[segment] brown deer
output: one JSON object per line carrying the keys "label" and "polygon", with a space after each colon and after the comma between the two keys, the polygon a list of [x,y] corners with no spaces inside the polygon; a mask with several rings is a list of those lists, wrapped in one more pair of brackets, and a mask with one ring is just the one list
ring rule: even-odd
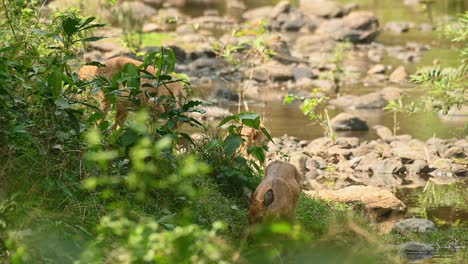
{"label": "brown deer", "polygon": [[268,165],[265,171],[265,176],[251,197],[251,204],[249,210],[249,223],[252,224],[260,223],[266,219],[277,218],[291,221],[293,220],[301,191],[301,185],[302,177],[296,168],[296,167],[289,163],[280,161],[274,161]]}
{"label": "brown deer", "polygon": [[[184,95],[183,90],[183,86],[181,82],[174,82],[158,86],[160,87],[154,87],[144,84],[150,84],[156,80],[142,78],[140,81],[140,91],[136,97],[140,102],[141,105],[149,107],[153,113],[161,113],[167,111],[168,106],[163,103],[156,102],[151,96],[169,96],[174,95],[178,102],[179,102]],[[78,74],[81,79],[91,80],[98,76],[112,80],[116,74],[120,72],[123,67],[127,64],[132,64],[139,67],[143,62],[126,57],[116,57],[105,61],[102,63],[106,67],[100,67],[89,65],[85,65],[81,67]],[[129,92],[123,89],[116,98],[116,120],[114,126],[120,126],[126,119],[128,110],[138,107],[128,99]],[[103,121],[106,117],[111,108],[111,97],[105,94],[101,88],[94,97],[99,101],[99,108],[104,114]],[[154,76],[158,70],[152,66],[148,66],[145,70]]]}

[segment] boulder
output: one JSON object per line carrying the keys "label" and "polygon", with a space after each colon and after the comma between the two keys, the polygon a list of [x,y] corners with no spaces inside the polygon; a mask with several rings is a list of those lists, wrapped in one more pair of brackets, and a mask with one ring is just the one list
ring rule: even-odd
{"label": "boulder", "polygon": [[310,197],[324,199],[346,203],[355,203],[357,202],[363,204],[371,216],[377,220],[381,220],[381,218],[400,213],[406,208],[404,204],[389,191],[380,188],[368,186],[349,186],[342,189],[336,190],[305,191],[304,193]]}
{"label": "boulder", "polygon": [[432,221],[424,219],[414,218],[409,218],[411,219],[406,219],[398,222],[393,226],[392,231],[392,232],[396,232],[401,234],[412,233],[425,233],[434,231],[437,229],[435,225]]}
{"label": "boulder", "polygon": [[368,126],[366,121],[363,120],[358,117],[348,113],[340,113],[331,120],[331,126],[334,131],[357,131],[368,130]]}
{"label": "boulder", "polygon": [[407,81],[408,79],[408,74],[404,66],[399,66],[399,67],[395,69],[389,77],[390,82],[397,83],[403,83]]}
{"label": "boulder", "polygon": [[329,20],[322,22],[317,29],[316,33],[327,36],[333,39],[338,41],[342,41],[346,40],[355,43],[368,43],[375,39],[378,34],[378,28],[379,24],[378,20],[372,13],[363,11],[359,11],[357,12],[353,12],[346,16],[342,18]]}

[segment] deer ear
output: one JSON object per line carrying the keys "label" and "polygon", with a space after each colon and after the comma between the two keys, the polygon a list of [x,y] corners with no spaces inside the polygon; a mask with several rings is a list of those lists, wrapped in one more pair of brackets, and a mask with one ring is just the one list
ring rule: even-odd
{"label": "deer ear", "polygon": [[267,206],[271,205],[273,203],[274,199],[274,195],[272,189],[270,189],[265,193],[264,198],[264,205]]}

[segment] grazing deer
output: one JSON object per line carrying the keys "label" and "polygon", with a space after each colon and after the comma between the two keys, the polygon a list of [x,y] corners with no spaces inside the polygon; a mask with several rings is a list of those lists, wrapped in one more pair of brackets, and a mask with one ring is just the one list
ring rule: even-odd
{"label": "grazing deer", "polygon": [[[140,81],[140,91],[136,96],[142,106],[146,106],[150,108],[153,113],[161,113],[168,110],[168,106],[163,103],[155,101],[152,97],[169,96],[174,95],[178,102],[184,95],[182,82],[174,82],[161,85],[158,87],[152,87],[150,84],[156,80],[142,78]],[[78,74],[81,79],[91,80],[98,76],[112,80],[117,73],[119,73],[126,64],[132,64],[139,67],[143,62],[126,57],[116,57],[111,59],[107,60],[102,63],[106,67],[100,67],[88,65],[85,65],[81,67]],[[116,120],[114,126],[119,126],[125,121],[128,110],[137,106],[128,99],[129,94],[129,90],[120,90],[120,96],[116,96]],[[99,102],[99,108],[104,114],[102,120],[104,120],[110,110],[111,104],[111,98],[108,94],[107,96],[101,88],[95,97]],[[145,70],[154,76],[158,70],[152,66],[148,66]]]}
{"label": "grazing deer", "polygon": [[251,197],[251,204],[249,210],[249,223],[252,224],[260,223],[266,219],[271,218],[277,218],[292,221],[295,215],[295,211],[297,206],[301,190],[301,185],[302,177],[296,168],[296,167],[289,163],[280,161],[274,161],[268,165],[265,171],[265,176]]}

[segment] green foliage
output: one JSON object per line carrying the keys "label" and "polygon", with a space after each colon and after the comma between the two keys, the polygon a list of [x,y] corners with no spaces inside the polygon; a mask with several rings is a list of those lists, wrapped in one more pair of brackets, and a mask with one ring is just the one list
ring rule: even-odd
{"label": "green foliage", "polygon": [[[252,79],[253,68],[259,60],[263,62],[271,58],[275,53],[270,47],[271,43],[277,41],[278,37],[271,37],[266,34],[267,32],[265,25],[268,23],[263,19],[256,23],[246,22],[246,28],[238,31],[234,30],[232,35],[240,39],[237,44],[225,44],[219,41],[213,43],[213,50],[215,54],[226,59],[227,61],[237,69],[242,69],[246,74],[242,74],[242,78]],[[239,98],[238,107],[238,112],[241,112],[241,105],[244,104],[245,111],[249,111],[248,105],[244,99],[244,82],[241,80],[238,87]]]}
{"label": "green foliage", "polygon": [[397,119],[397,114],[400,113],[405,113],[407,114],[415,112],[417,110],[413,101],[409,103],[410,104],[404,105],[403,100],[403,96],[395,100],[390,100],[390,101],[384,108],[384,110],[387,110],[393,113],[393,135],[396,136],[397,132],[399,129],[399,123]]}
{"label": "green foliage", "polygon": [[453,107],[459,108],[467,104],[466,89],[468,86],[468,50],[467,46],[468,42],[468,12],[459,16],[458,23],[458,27],[446,26],[443,30],[446,36],[456,43],[460,43],[461,47],[460,52],[460,62],[458,67],[454,68],[443,68],[438,65],[431,68],[425,68],[421,69],[415,74],[411,76],[411,80],[424,90],[427,96],[422,101],[423,108],[435,111],[440,111],[445,115]]}
{"label": "green foliage", "polygon": [[239,153],[246,143],[247,139],[249,135],[243,135],[243,128],[248,127],[257,130],[265,135],[267,141],[273,140],[267,130],[262,126],[259,114],[244,112],[236,115],[228,116],[219,123],[218,127],[231,123],[227,128],[228,134],[223,140],[214,140],[204,145],[200,152],[203,159],[208,161],[209,165],[214,169],[212,175],[217,183],[228,193],[235,196],[241,196],[243,193],[243,187],[247,187],[250,189],[255,189],[261,179],[257,176],[263,172],[261,164],[265,163],[265,151],[267,151],[266,142],[261,142],[261,146],[253,145],[246,148],[247,154],[252,156],[255,160],[243,156]]}
{"label": "green foliage", "polygon": [[313,90],[314,98],[307,98],[301,97],[294,95],[289,94],[285,96],[283,103],[286,104],[290,104],[297,100],[303,101],[302,102],[301,110],[304,115],[308,116],[311,121],[320,125],[324,131],[325,136],[330,137],[334,143],[336,139],[336,134],[330,125],[330,120],[327,109],[325,108],[327,103],[330,98],[326,96],[319,95],[318,89]]}
{"label": "green foliage", "polygon": [[84,109],[75,107],[75,102],[72,98],[80,89],[80,82],[69,65],[75,58],[75,54],[80,43],[98,40],[86,36],[86,31],[104,25],[93,23],[94,18],[81,18],[74,12],[56,13],[53,21],[40,24],[38,14],[34,6],[36,2],[25,3],[15,0],[7,9],[2,9],[1,14],[9,18],[4,23],[0,24],[0,43],[3,47],[0,52],[0,105],[2,128],[0,135],[1,145],[6,146],[16,151],[23,151],[33,145],[37,150],[44,152],[50,151],[52,147],[70,140],[75,140],[82,128],[80,122]]}

